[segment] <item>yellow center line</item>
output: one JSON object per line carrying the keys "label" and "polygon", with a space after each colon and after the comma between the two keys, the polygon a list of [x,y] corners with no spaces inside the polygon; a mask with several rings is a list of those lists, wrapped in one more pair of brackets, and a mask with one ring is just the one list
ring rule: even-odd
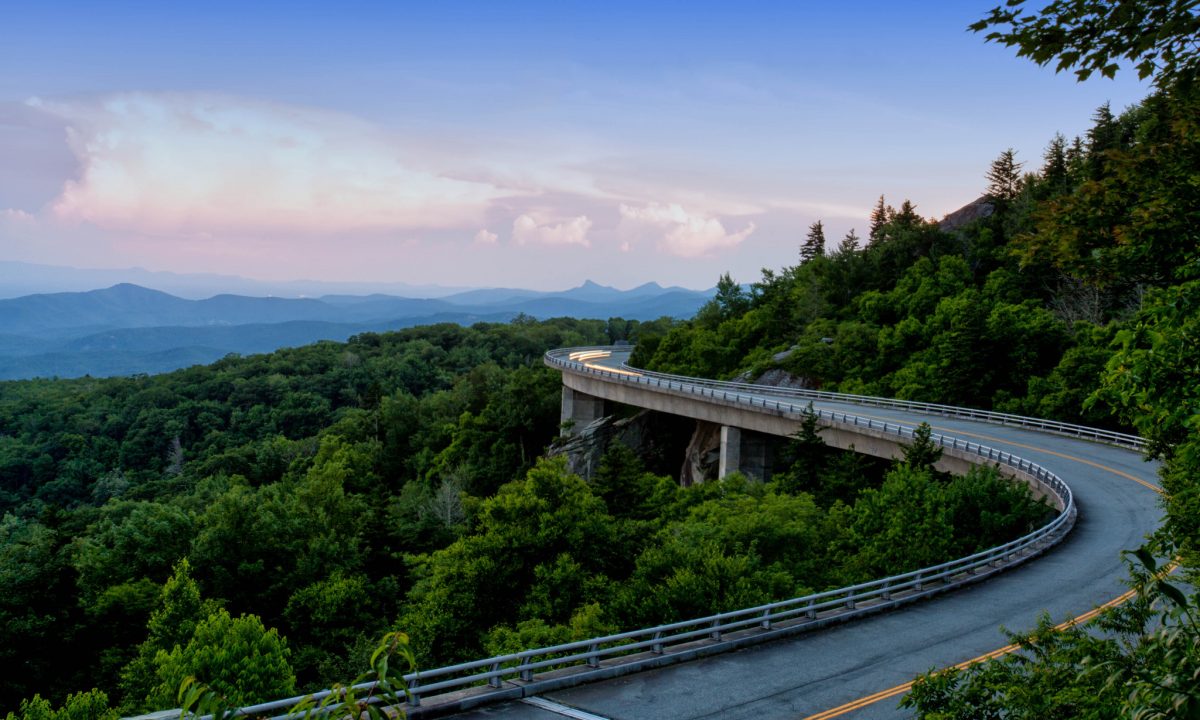
{"label": "yellow center line", "polygon": [[1074,461],[1109,472],[1137,483],[1161,495],[1164,491],[1158,486],[1130,474],[1100,463],[1071,455],[1001,438],[949,428],[934,426],[930,426],[942,431],[970,437],[1008,444],[1013,446],[1031,450]]}
{"label": "yellow center line", "polygon": [[[993,436],[971,432],[943,426],[931,425],[930,427],[941,432],[1001,443],[1046,454],[1080,463],[1106,471],[1139,484],[1159,494],[1163,494],[1163,490],[1157,486],[1133,475],[1100,463],[1076,456]],[[900,423],[897,419],[871,415],[861,414],[857,417],[873,419],[891,423]]]}
{"label": "yellow center line", "polygon": [[[805,717],[803,720],[825,720],[843,715],[879,701],[900,695],[910,690],[915,682],[910,681],[819,713]],[[1136,590],[1130,590],[1083,614],[1054,626],[1053,631],[1062,631],[1090,621],[1105,610],[1122,604],[1130,599],[1136,594]],[[962,670],[976,664],[1009,654],[1019,649],[1020,644],[1010,644],[990,652],[954,665],[953,669]],[[1172,563],[1163,569],[1162,575],[1172,573],[1178,567],[1178,563]]]}
{"label": "yellow center line", "polygon": [[[931,428],[947,433],[975,438],[1022,448],[1077,462],[1106,471],[1139,484],[1159,494],[1164,493],[1161,488],[1138,477],[1103,464],[1076,456],[1002,438],[946,427],[931,425]],[[914,683],[910,681],[858,699],[837,707],[808,716],[802,720],[827,720],[909,691]],[[1082,614],[1054,626],[1054,631],[1061,631],[1082,623],[1088,622],[1107,609],[1124,603],[1135,595],[1135,590],[1130,590]],[[976,664],[1009,654],[1019,649],[1020,644],[1010,644],[952,666],[956,669],[965,669]],[[642,374],[609,367],[595,366],[585,362],[588,366],[620,374],[637,375]],[[866,415],[857,416],[888,422],[897,422],[895,418]],[[1175,562],[1164,569],[1163,574],[1173,572],[1177,566]]]}
{"label": "yellow center line", "polygon": [[[1129,474],[1099,463],[1074,456],[1001,438],[944,427],[930,426],[940,431],[1002,443],[1031,450],[1082,463],[1133,481],[1158,493],[1164,493],[1160,487]],[[874,703],[906,693],[913,687],[913,680],[803,718],[803,720],[825,720],[843,715]],[[1130,590],[1082,614],[1054,626],[1054,631],[1061,631],[1082,623],[1088,622],[1107,609],[1124,603],[1135,595],[1136,591]],[[964,669],[976,664],[1009,654],[1020,648],[1019,644],[1010,644],[953,666],[956,669]],[[1163,569],[1163,575],[1174,571],[1177,567],[1176,562]],[[871,418],[892,422],[896,420],[876,416]]]}

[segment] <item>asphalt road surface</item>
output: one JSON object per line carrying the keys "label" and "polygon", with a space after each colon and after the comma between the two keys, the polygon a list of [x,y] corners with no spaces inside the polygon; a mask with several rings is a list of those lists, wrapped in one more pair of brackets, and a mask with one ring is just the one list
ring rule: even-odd
{"label": "asphalt road surface", "polygon": [[[1136,548],[1161,520],[1155,464],[1145,462],[1137,452],[1037,431],[847,403],[815,402],[814,407],[914,425],[926,420],[937,432],[1011,451],[1058,474],[1074,491],[1080,517],[1070,535],[1047,554],[988,580],[889,612],[743,650],[550,693],[535,700],[504,703],[456,715],[461,720],[560,720],[564,717],[638,720],[720,718],[732,720],[796,720],[841,717],[856,720],[908,717],[897,706],[907,682],[919,673],[964,662],[1009,645],[1001,629],[1029,630],[1043,613],[1057,622],[1078,616],[1123,594],[1126,574],[1120,551]],[[620,363],[621,355],[605,362]]]}

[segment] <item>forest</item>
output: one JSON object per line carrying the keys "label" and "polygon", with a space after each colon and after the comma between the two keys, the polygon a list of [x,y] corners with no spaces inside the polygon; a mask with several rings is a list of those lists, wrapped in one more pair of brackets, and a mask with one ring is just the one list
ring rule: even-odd
{"label": "forest", "polygon": [[892,464],[824,447],[814,415],[788,449],[779,474],[768,484],[737,476],[685,489],[675,478],[652,472],[629,448],[614,444],[589,482],[566,472],[562,458],[539,458],[558,435],[560,380],[540,359],[545,349],[665,334],[672,322],[520,320],[505,325],[432,326],[241,358],[153,377],[33,381],[6,384],[0,397],[0,469],[5,513],[0,538],[0,623],[4,702],[27,718],[45,713],[128,714],[176,706],[179,683],[196,675],[242,704],[312,690],[355,676],[382,633],[399,628],[410,635],[418,662],[427,667],[779,599],[931,564],[997,544],[1042,523],[1049,510],[990,470],[953,478],[933,470],[933,448],[916,443],[905,461]]}
{"label": "forest", "polygon": [[[724,379],[777,365],[821,388],[996,409],[1138,432],[1162,464],[1166,524],[1129,558],[1134,600],[1101,616],[1099,628],[1053,629],[1052,618],[1015,636],[1025,651],[964,670],[931,673],[919,680],[905,703],[925,718],[1200,717],[1200,596],[1193,594],[1200,550],[1200,91],[1195,86],[1195,15],[1151,2],[1143,13],[1084,17],[1093,4],[1051,2],[1035,23],[1022,8],[998,9],[977,28],[1040,63],[1109,76],[1128,60],[1155,85],[1136,107],[1098,109],[1086,136],[1049,138],[1043,158],[1023,160],[1007,149],[980,175],[984,198],[966,214],[931,221],[907,199],[894,208],[882,196],[863,231],[832,241],[817,221],[797,244],[797,262],[744,285],[724,275],[715,298],[687,322],[531,320],[467,327],[436,325],[251,356],[151,377],[10,382],[0,385],[0,686],[0,706],[12,720],[93,720],[172,706],[183,678],[198,675],[238,703],[277,697],[353,678],[385,631],[405,631],[422,666],[746,605],[934,562],[1019,534],[1047,512],[1023,491],[984,471],[953,478],[932,470],[927,447],[890,464],[824,448],[813,422],[790,443],[786,466],[767,484],[736,477],[686,488],[626,448],[614,445],[589,481],[567,473],[560,458],[543,457],[558,435],[559,378],[540,363],[550,347],[635,341],[635,366]],[[1179,583],[1162,568],[1177,560]]]}
{"label": "forest", "polygon": [[829,253],[820,221],[812,225],[795,267],[765,273],[748,293],[726,276],[717,298],[690,322],[639,343],[635,363],[662,370],[720,377],[769,366],[774,353],[791,348],[785,366],[823,388],[980,407],[1134,431],[1149,441],[1148,457],[1160,459],[1166,523],[1144,546],[1127,552],[1132,600],[1101,615],[1094,626],[1056,629],[1051,617],[1030,628],[1009,629],[1021,652],[965,669],[934,671],[919,679],[902,703],[919,717],[939,720],[991,718],[1200,718],[1200,593],[1195,593],[1200,557],[1200,298],[1200,19],[1193,3],[1051,1],[1032,11],[1017,0],[996,8],[971,28],[1041,65],[1072,71],[1079,80],[1131,71],[1153,83],[1147,99],[1119,113],[1100,107],[1085,137],[1053,137],[1036,166],[1004,150],[987,171],[986,204],[974,208],[969,222],[923,220],[907,200],[896,210],[880,199],[863,240],[852,231]]}

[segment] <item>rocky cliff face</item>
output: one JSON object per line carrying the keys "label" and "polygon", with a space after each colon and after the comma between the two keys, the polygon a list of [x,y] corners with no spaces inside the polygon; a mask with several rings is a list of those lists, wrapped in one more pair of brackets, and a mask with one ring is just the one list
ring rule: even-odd
{"label": "rocky cliff face", "polygon": [[976,220],[991,216],[995,210],[994,204],[988,197],[984,196],[948,214],[940,221],[938,226],[943,232],[952,233]]}
{"label": "rocky cliff face", "polygon": [[720,425],[697,420],[695,429],[684,453],[684,459],[680,473],[680,483],[684,487],[710,480],[716,479],[719,466],[720,452]]}
{"label": "rocky cliff face", "polygon": [[552,457],[562,455],[566,457],[568,470],[589,480],[598,468],[605,453],[614,441],[629,447],[646,463],[647,469],[656,472],[673,473],[691,421],[685,419],[644,410],[631,417],[621,418],[614,415],[599,419],[578,430],[564,442],[550,448],[547,455]]}

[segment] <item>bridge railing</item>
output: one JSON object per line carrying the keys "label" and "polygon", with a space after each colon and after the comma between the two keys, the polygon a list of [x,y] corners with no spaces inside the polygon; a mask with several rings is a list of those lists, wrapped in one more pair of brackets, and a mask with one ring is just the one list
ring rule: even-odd
{"label": "bridge railing", "polygon": [[[1086,439],[1138,450],[1145,449],[1147,442],[1142,438],[1135,435],[1080,425],[1013,414],[916,401],[900,400],[882,397],[760,385],[749,383],[700,379],[639,369],[622,362],[622,369],[635,374],[630,378],[644,378],[635,382],[678,389],[683,385],[693,388],[699,387],[722,390],[726,392],[745,392],[783,397],[893,408],[927,414],[968,419],[992,424],[1030,428],[1061,435]],[[576,351],[602,352],[615,350],[612,346],[594,346],[585,348],[569,348],[547,352],[544,359],[548,365],[561,368],[570,367],[577,371],[604,371],[603,367],[573,361],[569,356]]]}
{"label": "bridge railing", "polygon": [[[932,435],[933,442],[977,457],[981,463],[996,463],[1036,477],[1055,496],[1063,510],[1046,524],[1015,540],[958,559],[879,579],[784,600],[697,618],[414,672],[404,676],[410,691],[409,709],[415,709],[435,696],[480,687],[472,705],[491,693],[496,699],[520,697],[538,692],[539,673],[556,670],[574,674],[566,679],[559,673],[552,682],[559,686],[670,663],[672,654],[690,657],[761,642],[910,602],[973,582],[1039,555],[1065,537],[1075,522],[1077,511],[1071,488],[1050,470],[1006,451],[944,435]],[[581,373],[601,375],[614,382],[648,384],[782,412],[803,413],[807,406],[738,392],[743,384],[703,382],[674,376],[636,374],[593,366],[569,359],[569,353],[602,351],[610,348],[575,348],[547,353],[546,364]],[[820,410],[821,419],[877,430],[911,440],[912,427],[836,411]],[[329,690],[245,707],[234,712],[234,716],[288,718],[288,710],[310,696],[319,699],[335,691]],[[155,720],[167,720],[169,713],[155,713]],[[355,688],[365,690],[372,686],[368,683]],[[841,402],[852,396],[836,395]]]}

